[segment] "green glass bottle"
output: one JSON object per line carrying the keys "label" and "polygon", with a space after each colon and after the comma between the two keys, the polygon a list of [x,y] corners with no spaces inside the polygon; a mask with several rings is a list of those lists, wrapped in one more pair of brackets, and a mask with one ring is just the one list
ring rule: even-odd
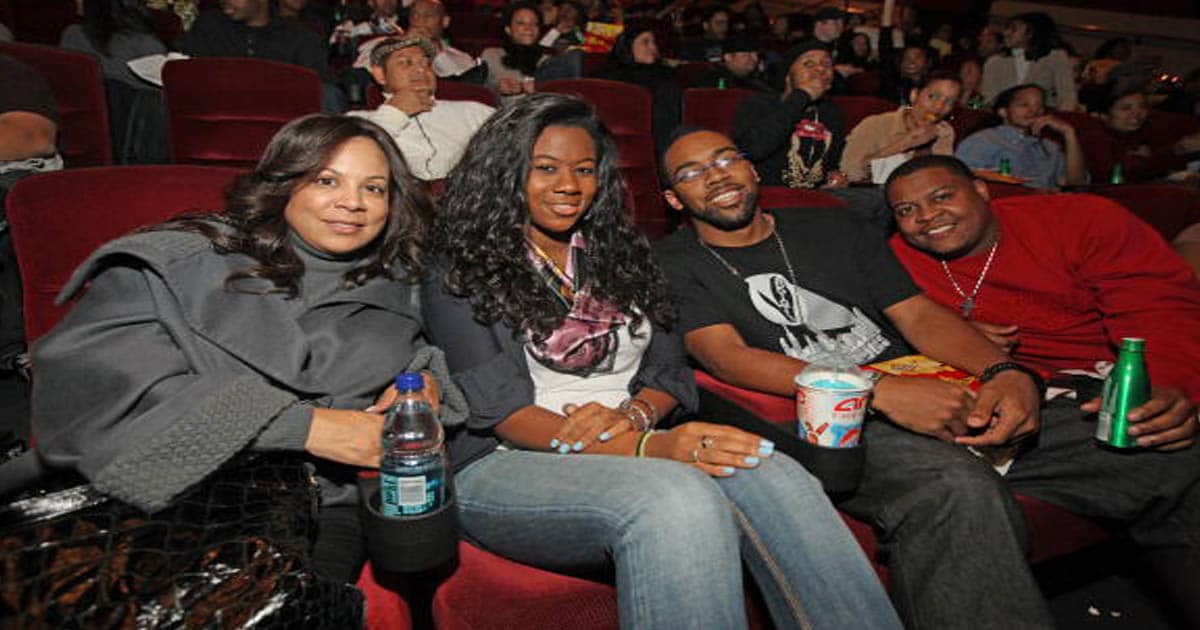
{"label": "green glass bottle", "polygon": [[1121,184],[1125,183],[1125,177],[1123,171],[1123,165],[1118,161],[1113,167],[1110,174],[1110,184]]}
{"label": "green glass bottle", "polygon": [[719,77],[717,83],[717,89],[722,90],[726,89],[727,86],[725,77]]}
{"label": "green glass bottle", "polygon": [[1150,399],[1151,385],[1144,358],[1145,339],[1124,337],[1116,364],[1104,384],[1095,436],[1097,441],[1112,448],[1123,449],[1137,448],[1136,439],[1127,433],[1128,425],[1127,414]]}
{"label": "green glass bottle", "polygon": [[1004,157],[1000,159],[997,171],[1003,175],[1011,175],[1011,164],[1009,158]]}

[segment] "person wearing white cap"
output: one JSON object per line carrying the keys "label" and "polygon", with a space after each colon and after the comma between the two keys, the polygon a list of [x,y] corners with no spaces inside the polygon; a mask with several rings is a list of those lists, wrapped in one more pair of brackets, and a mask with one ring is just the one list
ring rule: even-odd
{"label": "person wearing white cap", "polygon": [[436,50],[429,40],[417,35],[386,39],[372,50],[370,72],[375,81],[381,85],[387,100],[378,109],[351,111],[350,115],[363,117],[381,126],[393,137],[417,178],[424,180],[443,179],[458,161],[470,138],[494,110],[486,105],[470,101],[443,101],[435,99],[436,79],[432,65]]}

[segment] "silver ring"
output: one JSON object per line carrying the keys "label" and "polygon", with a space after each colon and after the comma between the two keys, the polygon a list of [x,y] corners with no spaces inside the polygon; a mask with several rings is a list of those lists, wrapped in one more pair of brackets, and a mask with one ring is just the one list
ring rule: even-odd
{"label": "silver ring", "polygon": [[705,435],[700,442],[700,448],[706,449],[711,448],[714,444],[714,437]]}
{"label": "silver ring", "polygon": [[698,463],[700,463],[699,452],[699,448],[691,450],[691,454],[693,462]]}

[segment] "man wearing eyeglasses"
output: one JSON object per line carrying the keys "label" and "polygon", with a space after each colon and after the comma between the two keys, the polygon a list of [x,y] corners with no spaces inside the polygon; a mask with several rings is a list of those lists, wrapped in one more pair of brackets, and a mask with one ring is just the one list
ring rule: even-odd
{"label": "man wearing eyeglasses", "polygon": [[[685,214],[690,224],[662,241],[657,252],[674,299],[688,352],[714,377],[736,386],[790,397],[795,393],[794,377],[810,363],[864,365],[918,352],[981,377],[978,391],[940,380],[883,377],[876,383],[872,406],[879,414],[866,423],[864,477],[858,491],[840,502],[839,507],[882,530],[879,539],[889,561],[893,599],[907,628],[975,627],[981,619],[1002,627],[1052,627],[1053,622],[1024,560],[1022,514],[998,475],[962,448],[1005,446],[1039,429],[1039,377],[1010,358],[952,311],[931,301],[914,285],[877,230],[844,209],[796,209],[767,213],[758,208],[758,173],[730,139],[716,132],[692,129],[675,132],[660,162],[670,189],[663,193],[669,206]],[[804,463],[806,448],[767,422],[735,414],[710,416],[771,437],[781,449]],[[924,452],[962,452],[952,467],[929,464]]]}

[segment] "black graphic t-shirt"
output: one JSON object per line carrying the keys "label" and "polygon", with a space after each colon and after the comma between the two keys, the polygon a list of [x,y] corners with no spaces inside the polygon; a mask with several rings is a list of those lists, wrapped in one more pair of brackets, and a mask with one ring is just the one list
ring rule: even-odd
{"label": "black graphic t-shirt", "polygon": [[721,323],[732,324],[751,347],[783,353],[806,362],[824,363],[848,361],[859,365],[909,354],[913,352],[883,313],[883,309],[920,293],[876,229],[850,215],[843,209],[789,209],[774,212],[777,229],[793,266],[798,286],[793,284],[774,236],[752,246],[740,248],[712,248],[741,274],[737,276],[697,242],[694,231],[683,228],[661,242],[656,251],[668,280],[670,292],[678,308],[682,333]]}

